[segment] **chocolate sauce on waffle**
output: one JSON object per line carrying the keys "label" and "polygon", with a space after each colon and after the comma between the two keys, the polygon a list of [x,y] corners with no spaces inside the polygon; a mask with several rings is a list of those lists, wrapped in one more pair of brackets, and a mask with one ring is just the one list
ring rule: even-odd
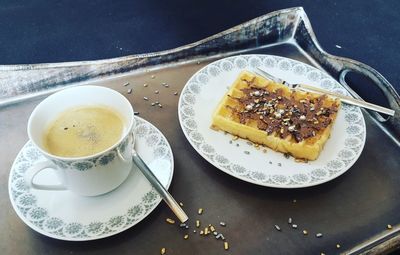
{"label": "chocolate sauce on waffle", "polygon": [[322,95],[316,98],[308,96],[300,100],[295,99],[297,92],[293,91],[289,97],[285,96],[282,89],[277,89],[271,92],[265,88],[255,87],[254,79],[250,81],[244,80],[249,86],[241,90],[244,95],[239,98],[233,98],[239,102],[238,107],[229,107],[235,115],[237,115],[241,124],[246,124],[251,120],[256,121],[258,129],[266,131],[269,135],[275,132],[283,139],[288,136],[292,136],[296,142],[300,142],[308,138],[314,137],[318,132],[329,126],[333,119],[333,115],[338,111],[338,104],[334,103],[328,107],[324,107],[324,100],[327,100],[327,95]]}

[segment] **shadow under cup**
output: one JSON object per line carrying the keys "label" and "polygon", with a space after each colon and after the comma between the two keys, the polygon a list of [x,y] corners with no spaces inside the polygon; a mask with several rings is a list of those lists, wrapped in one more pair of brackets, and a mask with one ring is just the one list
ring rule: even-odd
{"label": "shadow under cup", "polygon": [[[134,116],[132,107],[130,103],[123,95],[109,88],[94,86],[76,86],[78,87],[69,88],[56,93],[43,100],[33,111],[29,119],[27,129],[29,138],[38,149],[49,160],[45,162],[36,162],[25,174],[25,180],[30,187],[35,189],[50,190],[69,190],[80,195],[89,196],[94,196],[104,194],[118,187],[128,176],[132,167],[132,156]],[[50,154],[44,147],[43,138],[48,126],[63,112],[69,109],[84,106],[103,106],[111,109],[119,113],[123,120],[124,126],[121,138],[114,145],[103,151],[90,156],[80,157],[62,157]],[[50,183],[46,185],[34,183],[35,175],[46,168],[53,168],[59,178],[61,185],[55,185]]]}

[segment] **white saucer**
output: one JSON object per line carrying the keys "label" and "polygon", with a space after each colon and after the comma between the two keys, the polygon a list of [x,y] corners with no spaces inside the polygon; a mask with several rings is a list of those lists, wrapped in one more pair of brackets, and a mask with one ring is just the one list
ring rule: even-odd
{"label": "white saucer", "polygon": [[190,78],[181,93],[178,111],[181,128],[189,142],[200,155],[216,167],[224,172],[244,181],[268,187],[285,188],[301,188],[321,184],[334,179],[346,172],[354,164],[361,154],[366,140],[366,128],[364,118],[359,107],[343,104],[338,114],[329,139],[317,160],[304,163],[295,162],[293,158],[285,158],[284,154],[268,149],[267,153],[246,140],[240,139],[236,141],[232,140],[232,136],[211,129],[212,114],[218,104],[240,72],[244,70],[253,71],[257,66],[262,68],[276,77],[280,77],[291,83],[302,83],[326,89],[344,95],[350,95],[338,82],[322,71],[301,62],[282,57],[267,55],[239,55],[218,60],[202,68]]}
{"label": "white saucer", "polygon": [[[68,191],[47,191],[31,189],[24,184],[23,173],[36,162],[45,159],[29,140],[20,151],[11,168],[9,179],[9,194],[12,205],[17,214],[29,227],[42,234],[57,239],[75,241],[84,241],[104,238],[122,232],[138,223],[154,210],[162,199],[135,165],[126,181],[113,191],[97,197],[84,197],[76,195]],[[136,140],[135,148],[164,186],[168,188],[172,180],[174,165],[172,150],[167,140],[157,128],[142,118],[136,117]],[[49,183],[56,177],[50,169],[38,174],[38,182]]]}

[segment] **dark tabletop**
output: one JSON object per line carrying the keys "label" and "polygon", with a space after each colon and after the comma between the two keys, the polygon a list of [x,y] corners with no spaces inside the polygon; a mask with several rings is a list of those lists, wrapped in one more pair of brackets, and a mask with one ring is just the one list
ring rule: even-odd
{"label": "dark tabletop", "polygon": [[[104,59],[171,49],[202,39],[244,22],[272,11],[295,6],[303,6],[310,20],[321,46],[329,53],[354,59],[365,63],[380,71],[400,92],[400,76],[397,69],[400,52],[398,48],[400,37],[400,17],[398,13],[400,2],[395,0],[385,1],[319,1],[285,1],[281,0],[213,1],[108,1],[104,0],[90,1],[71,1],[67,0],[51,1],[13,1],[0,2],[0,64],[27,64]],[[32,248],[31,254],[51,254],[55,252],[74,253],[113,253],[112,246],[107,245],[112,242],[121,247],[119,251],[125,254],[135,254],[141,250],[135,250],[127,244],[131,235],[139,235],[142,230],[160,223],[149,220],[137,226],[138,232],[133,231],[95,243],[96,248],[89,242],[71,248],[70,243],[52,240],[38,234],[32,234],[31,243],[23,246]],[[235,184],[240,185],[261,201],[264,197],[259,193],[262,189],[234,180]],[[20,231],[32,231],[22,224],[8,227]],[[208,166],[197,154],[192,160],[202,166]],[[7,247],[0,240],[0,252],[14,250]],[[231,181],[231,179],[218,172],[217,180]],[[182,137],[180,133],[168,130],[166,135]],[[163,214],[152,217],[162,218],[168,211],[163,204]],[[165,236],[165,241],[169,240],[168,234],[174,235],[172,231],[168,233],[157,233]],[[29,114],[28,110],[22,114],[25,119],[17,120],[23,123]],[[180,151],[191,150],[187,143]],[[15,239],[15,243],[9,244],[17,248],[19,240]],[[208,170],[204,174],[212,175],[215,173]],[[288,191],[286,196],[292,198],[292,194]],[[337,185],[333,182],[329,187]],[[34,106],[29,105],[29,111]],[[1,168],[2,172],[9,170]],[[148,243],[142,247],[154,244]],[[20,139],[19,144],[25,142]],[[4,155],[0,155],[2,162]]]}

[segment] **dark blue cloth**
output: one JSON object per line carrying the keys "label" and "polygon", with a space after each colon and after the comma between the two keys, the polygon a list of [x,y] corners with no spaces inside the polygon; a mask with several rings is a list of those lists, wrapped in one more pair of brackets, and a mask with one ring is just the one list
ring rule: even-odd
{"label": "dark blue cloth", "polygon": [[[262,1],[250,0],[243,1],[221,0],[186,1],[172,0],[167,1],[101,0],[75,1],[66,0],[46,1],[11,0],[1,2],[0,7],[0,64],[19,64],[102,59],[175,48],[204,38],[256,17],[275,10],[297,6],[303,6],[310,19],[318,39],[324,49],[333,54],[352,58],[370,65],[382,73],[399,91],[400,77],[397,69],[400,52],[398,48],[400,39],[400,17],[398,13],[400,2],[395,0],[381,1],[376,0],[332,1],[317,0],[309,1],[266,0]],[[342,46],[338,49],[335,45]]]}

